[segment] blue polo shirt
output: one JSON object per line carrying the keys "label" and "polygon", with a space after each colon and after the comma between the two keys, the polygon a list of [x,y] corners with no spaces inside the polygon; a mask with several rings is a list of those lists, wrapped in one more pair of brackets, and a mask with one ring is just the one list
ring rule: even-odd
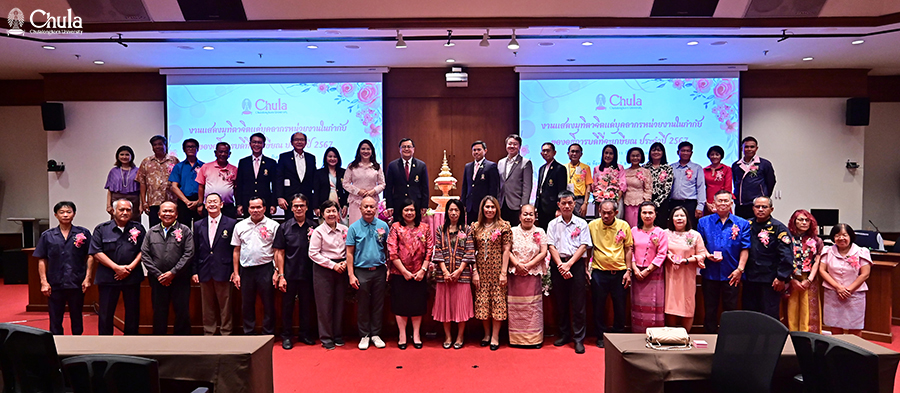
{"label": "blue polo shirt", "polygon": [[[751,248],[750,229],[750,222],[731,213],[723,224],[718,214],[712,214],[701,218],[698,222],[698,231],[701,235],[708,252],[721,251],[723,259],[721,262],[706,261],[706,268],[701,270],[701,274],[704,279],[716,281],[729,281],[728,276],[738,267],[741,250]],[[733,240],[735,225],[738,230],[737,236]]]}
{"label": "blue polo shirt", "polygon": [[177,182],[183,194],[188,197],[198,195],[198,188],[199,186],[196,180],[197,171],[204,163],[198,159],[193,167],[187,160],[185,160],[175,164],[168,178],[168,182]]}
{"label": "blue polo shirt", "polygon": [[46,276],[51,288],[64,289],[81,289],[81,285],[86,276],[86,272],[88,253],[91,241],[91,234],[88,229],[78,226],[72,226],[68,238],[64,238],[58,226],[43,232],[33,254],[35,258],[46,260]]}
{"label": "blue polo shirt", "polygon": [[387,224],[376,217],[372,223],[367,223],[364,217],[351,224],[348,230],[346,241],[346,246],[355,246],[353,266],[359,268],[371,268],[380,266],[386,264],[386,258],[385,251],[389,228]]}

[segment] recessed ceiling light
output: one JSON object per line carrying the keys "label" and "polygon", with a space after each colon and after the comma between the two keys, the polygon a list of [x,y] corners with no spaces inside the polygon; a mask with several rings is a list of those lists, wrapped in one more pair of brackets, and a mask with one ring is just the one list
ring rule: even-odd
{"label": "recessed ceiling light", "polygon": [[804,61],[811,61],[815,59],[812,57],[805,57],[801,59]]}
{"label": "recessed ceiling light", "polygon": [[243,61],[236,61],[237,64],[245,64],[245,62]]}
{"label": "recessed ceiling light", "polygon": [[852,45],[856,45],[863,44],[865,41],[861,39],[859,40],[855,40],[851,42]]}
{"label": "recessed ceiling light", "polygon": [[334,30],[326,30],[326,34],[335,35],[339,35],[340,33],[340,31]]}
{"label": "recessed ceiling light", "polygon": [[456,60],[451,58],[449,58],[445,60],[447,61],[445,62],[450,63],[455,63]]}
{"label": "recessed ceiling light", "polygon": [[583,46],[592,46],[593,44],[593,42],[589,41],[585,41],[580,44]]}
{"label": "recessed ceiling light", "polygon": [[697,41],[691,41],[686,44],[689,46],[694,46],[699,44],[699,42]]}
{"label": "recessed ceiling light", "polygon": [[558,28],[554,30],[554,33],[560,34],[563,33],[567,33],[569,30],[565,28]]}
{"label": "recessed ceiling light", "polygon": [[554,45],[554,43],[550,42],[543,42],[539,43],[539,46],[545,47],[549,47]]}
{"label": "recessed ceiling light", "polygon": [[666,58],[659,58],[658,61],[665,61],[668,59]]}
{"label": "recessed ceiling light", "polygon": [[444,43],[444,46],[447,47],[451,47],[455,46],[455,43],[452,42],[451,42]]}
{"label": "recessed ceiling light", "polygon": [[100,60],[97,60],[93,61],[94,64],[99,65],[104,65],[105,63],[104,61]]}
{"label": "recessed ceiling light", "polygon": [[306,48],[311,49],[316,49],[319,47],[316,45],[311,44],[306,46],[308,47]]}
{"label": "recessed ceiling light", "polygon": [[346,45],[345,47],[346,49],[355,50],[359,49],[361,48],[357,45]]}
{"label": "recessed ceiling light", "polygon": [[727,44],[727,41],[718,41],[710,43],[710,45],[717,46],[723,45]]}
{"label": "recessed ceiling light", "polygon": [[214,50],[214,47],[212,46],[203,46],[202,49],[207,50]]}
{"label": "recessed ceiling light", "polygon": [[49,45],[43,45],[42,48],[46,50],[55,50],[56,48],[55,46]]}
{"label": "recessed ceiling light", "polygon": [[577,60],[573,58],[572,58],[566,59],[567,62],[573,62]]}
{"label": "recessed ceiling light", "polygon": [[335,61],[333,60],[326,60],[326,63],[331,64],[335,63]]}
{"label": "recessed ceiling light", "polygon": [[186,50],[193,50],[194,48],[190,46],[182,45],[180,45],[176,47],[179,49]]}

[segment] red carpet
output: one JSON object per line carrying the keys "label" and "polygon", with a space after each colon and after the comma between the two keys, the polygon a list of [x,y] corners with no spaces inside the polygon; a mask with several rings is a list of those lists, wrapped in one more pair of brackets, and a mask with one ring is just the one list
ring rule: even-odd
{"label": "red carpet", "polygon": [[[585,355],[576,355],[571,345],[560,348],[553,347],[550,341],[541,349],[517,349],[504,346],[493,352],[486,348],[479,347],[477,341],[468,342],[461,350],[442,349],[442,332],[439,339],[426,341],[423,349],[417,350],[410,345],[405,351],[396,348],[396,338],[385,337],[388,347],[384,349],[370,348],[363,352],[356,348],[357,341],[350,339],[346,346],[329,351],[319,346],[296,345],[291,351],[284,351],[277,342],[273,354],[275,392],[280,393],[317,391],[322,392],[342,392],[363,390],[370,393],[419,390],[436,391],[489,391],[542,392],[602,391],[604,382],[604,351],[593,345],[588,345]],[[48,317],[46,313],[24,312],[27,301],[27,285],[0,285],[0,322],[17,322],[44,329],[48,329]],[[97,318],[95,314],[85,314],[85,334],[97,334]],[[900,353],[900,326],[894,326],[892,330],[895,337],[893,344],[877,343]],[[900,384],[900,375],[895,380],[895,392]],[[63,323],[68,335],[68,318]],[[470,328],[481,329],[472,322]],[[588,343],[593,344],[593,339],[589,338]]]}

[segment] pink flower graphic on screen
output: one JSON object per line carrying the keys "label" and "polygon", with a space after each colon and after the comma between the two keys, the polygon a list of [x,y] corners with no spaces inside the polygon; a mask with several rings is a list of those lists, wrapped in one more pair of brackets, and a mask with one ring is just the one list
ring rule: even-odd
{"label": "pink flower graphic on screen", "polygon": [[328,85],[326,84],[319,84],[317,87],[317,91],[322,94],[325,94],[328,90]]}
{"label": "pink flower graphic on screen", "polygon": [[704,93],[704,94],[709,92],[711,84],[709,80],[705,78],[702,78],[697,80],[694,84],[696,91],[700,93]]}
{"label": "pink flower graphic on screen", "polygon": [[725,103],[730,104],[734,103],[735,99],[736,91],[735,87],[733,83],[730,79],[722,79],[715,87],[713,90],[714,97],[718,100]]}
{"label": "pink flower graphic on screen", "polygon": [[680,79],[674,79],[672,83],[674,88],[679,90],[683,88],[685,83],[684,80]]}
{"label": "pink flower graphic on screen", "polygon": [[370,124],[369,128],[368,128],[367,132],[370,136],[375,137],[381,135],[382,130],[382,126],[378,125],[374,124]]}
{"label": "pink flower graphic on screen", "polygon": [[378,97],[378,90],[374,85],[368,84],[360,90],[357,95],[359,101],[367,105],[371,105],[375,103]]}
{"label": "pink flower graphic on screen", "polygon": [[726,120],[725,122],[720,125],[720,128],[726,131],[726,133],[734,133],[736,132],[738,127],[738,123],[737,122],[733,122],[730,120]]}
{"label": "pink flower graphic on screen", "polygon": [[340,88],[341,90],[341,94],[345,97],[352,97],[356,89],[355,85],[350,83],[343,83]]}
{"label": "pink flower graphic on screen", "polygon": [[526,156],[528,155],[530,150],[529,151],[528,146],[522,146],[520,150],[520,154],[524,156]]}

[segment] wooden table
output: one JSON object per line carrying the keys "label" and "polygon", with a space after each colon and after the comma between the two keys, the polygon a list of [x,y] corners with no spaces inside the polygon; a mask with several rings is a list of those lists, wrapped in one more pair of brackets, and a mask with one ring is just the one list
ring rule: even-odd
{"label": "wooden table", "polygon": [[159,362],[159,375],[161,379],[189,381],[200,381],[211,383],[215,393],[274,393],[272,356],[273,336],[141,336],[54,336],[58,353],[61,358],[91,354],[113,354],[137,356],[154,359]]}
{"label": "wooden table", "polygon": [[[645,334],[605,334],[605,392],[610,393],[622,392],[663,393],[665,382],[684,381],[706,381],[710,379],[713,357],[715,350],[717,335],[701,334],[690,335],[693,340],[707,340],[708,348],[694,348],[684,351],[659,351],[645,348]],[[880,392],[892,392],[900,354],[881,346],[852,335],[840,335],[835,337],[873,352],[878,355]],[[773,392],[795,392],[797,387],[791,386],[791,379],[801,371],[790,337],[788,337],[773,377]],[[711,386],[698,384],[689,391],[704,391]]]}

